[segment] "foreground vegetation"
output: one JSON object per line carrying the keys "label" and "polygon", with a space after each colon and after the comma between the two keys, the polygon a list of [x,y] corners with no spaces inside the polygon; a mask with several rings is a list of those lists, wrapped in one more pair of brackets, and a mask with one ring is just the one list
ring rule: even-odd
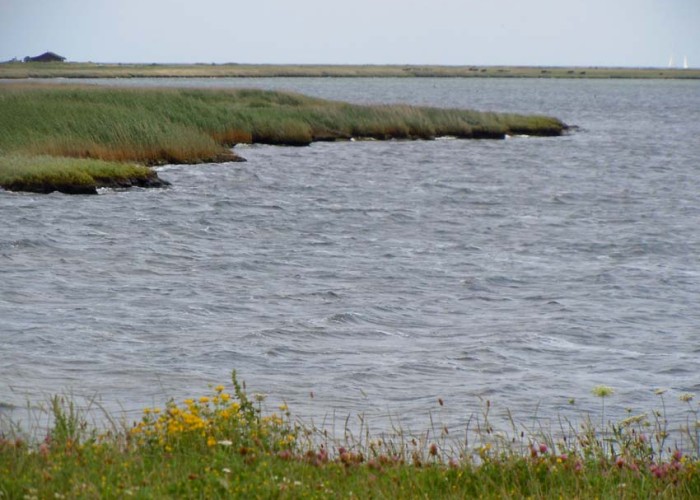
{"label": "foreground vegetation", "polygon": [[[112,420],[111,429],[102,432],[87,424],[73,402],[57,397],[51,401],[52,423],[45,438],[37,440],[22,434],[14,426],[0,436],[0,498],[120,498],[133,496],[141,498],[191,497],[302,498],[354,497],[367,498],[613,498],[698,498],[700,494],[700,463],[698,453],[698,412],[689,393],[680,397],[689,410],[688,427],[684,428],[686,449],[671,447],[667,424],[662,413],[631,416],[620,422],[597,427],[588,419],[578,426],[571,424],[555,433],[514,431],[512,437],[494,431],[488,416],[488,403],[471,439],[450,445],[449,429],[417,436],[385,436],[333,439],[327,432],[295,422],[285,404],[275,414],[261,411],[262,396],[250,399],[233,374],[230,392],[223,386],[214,387],[211,394],[179,404],[171,400],[162,408],[146,408],[140,421],[121,426]],[[611,388],[594,388],[603,400],[611,394]]]}
{"label": "foreground vegetation", "polygon": [[[44,192],[86,192],[105,185],[122,186],[125,179],[131,179],[135,185],[145,185],[139,179],[148,178],[152,186],[158,181],[136,165],[233,161],[242,160],[230,150],[237,143],[257,143],[302,146],[314,141],[347,140],[352,138],[393,139],[431,139],[441,135],[463,138],[503,138],[507,134],[560,135],[567,127],[555,118],[395,105],[363,106],[312,98],[296,94],[258,90],[125,89],[85,86],[26,84],[0,85],[0,188]],[[94,160],[90,162],[71,160],[75,158]]]}
{"label": "foreground vegetation", "polygon": [[287,65],[253,64],[128,64],[70,63],[30,63],[15,62],[0,64],[0,78],[118,78],[145,77],[298,77],[402,77],[515,78],[593,78],[700,79],[700,69],[658,68],[571,67],[488,66],[384,65]]}

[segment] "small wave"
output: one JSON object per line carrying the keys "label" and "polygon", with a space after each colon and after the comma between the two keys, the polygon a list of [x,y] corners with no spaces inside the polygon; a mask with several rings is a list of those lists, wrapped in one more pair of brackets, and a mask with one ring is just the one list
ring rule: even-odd
{"label": "small wave", "polygon": [[360,315],[356,313],[350,312],[345,312],[343,313],[337,313],[330,316],[325,320],[330,323],[347,324],[359,324],[367,321]]}
{"label": "small wave", "polygon": [[38,240],[26,239],[18,239],[20,240],[4,241],[0,241],[0,250],[9,249],[24,249],[44,247],[48,246],[43,242]]}

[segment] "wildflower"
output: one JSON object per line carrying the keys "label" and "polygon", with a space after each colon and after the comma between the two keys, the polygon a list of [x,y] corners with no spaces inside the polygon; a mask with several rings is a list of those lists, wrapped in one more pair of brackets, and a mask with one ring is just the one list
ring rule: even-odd
{"label": "wildflower", "polygon": [[230,399],[230,394],[226,393],[221,393],[220,396],[221,401],[225,403],[226,402]]}
{"label": "wildflower", "polygon": [[279,410],[282,411],[286,411],[288,410],[288,406],[285,402],[284,404],[279,405]]}
{"label": "wildflower", "polygon": [[213,389],[218,393],[224,392],[223,391],[225,387],[222,385],[218,385]]}
{"label": "wildflower", "polygon": [[685,394],[681,394],[679,398],[681,402],[687,402],[685,403],[692,401],[695,395],[691,393],[683,393]]}
{"label": "wildflower", "polygon": [[540,444],[539,447],[539,451],[541,454],[545,454],[548,450],[548,447],[545,445],[547,444]]}
{"label": "wildflower", "polygon": [[217,442],[219,443],[217,444],[224,446],[232,446],[233,442],[229,440],[222,440]]}
{"label": "wildflower", "polygon": [[199,398],[199,402],[203,404],[207,404],[210,400],[210,398],[206,396],[203,396]]}
{"label": "wildflower", "polygon": [[207,440],[207,446],[212,447],[216,445],[217,444],[217,440],[212,436],[209,436]]}
{"label": "wildflower", "polygon": [[226,473],[224,474],[229,474],[231,473],[231,469],[227,468],[222,468],[222,472]]}
{"label": "wildflower", "polygon": [[668,389],[663,389],[659,388],[654,391],[655,395],[659,395],[659,396],[664,394],[667,390]]}
{"label": "wildflower", "polygon": [[647,418],[647,414],[645,413],[643,414],[635,415],[622,420],[620,423],[623,427],[627,427],[633,424],[637,424],[642,422]]}
{"label": "wildflower", "polygon": [[614,393],[614,389],[612,387],[604,385],[597,385],[591,391],[594,396],[604,398],[610,396]]}

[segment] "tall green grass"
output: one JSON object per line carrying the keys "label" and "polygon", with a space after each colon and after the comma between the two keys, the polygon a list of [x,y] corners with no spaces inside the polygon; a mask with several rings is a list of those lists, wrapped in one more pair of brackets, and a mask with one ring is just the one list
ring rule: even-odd
{"label": "tall green grass", "polygon": [[[357,138],[388,139],[428,139],[444,135],[466,138],[503,138],[507,134],[560,135],[566,127],[556,118],[404,106],[362,106],[313,98],[291,93],[254,90],[125,89],[100,87],[17,84],[0,86],[0,157],[14,154],[96,159],[114,162],[134,162],[145,165],[240,160],[229,148],[240,143],[283,144],[301,146],[315,141]],[[46,160],[42,159],[45,172],[48,168]],[[0,171],[0,179],[7,176]]]}

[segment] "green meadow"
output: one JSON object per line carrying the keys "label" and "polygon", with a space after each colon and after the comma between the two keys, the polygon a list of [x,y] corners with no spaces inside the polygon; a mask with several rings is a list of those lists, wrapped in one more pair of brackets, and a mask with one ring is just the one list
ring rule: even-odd
{"label": "green meadow", "polygon": [[[47,430],[29,432],[16,423],[0,420],[0,498],[495,498],[698,498],[700,494],[700,464],[698,450],[698,407],[691,394],[682,394],[676,404],[687,405],[687,425],[672,432],[662,409],[629,416],[616,422],[605,419],[605,399],[615,397],[611,387],[593,387],[593,393],[602,399],[600,413],[575,423],[561,418],[557,429],[528,429],[513,421],[509,433],[495,428],[490,419],[491,403],[485,402],[482,414],[469,419],[472,429],[465,434],[441,426],[413,436],[398,429],[389,435],[373,435],[362,428],[353,435],[347,424],[343,438],[295,419],[286,403],[267,410],[262,395],[249,396],[234,373],[230,384],[213,387],[207,395],[180,401],[166,401],[161,407],[145,408],[139,420],[130,422],[106,415],[104,426],[92,425],[73,400],[54,396],[43,410],[50,416]],[[663,393],[659,391],[659,408],[667,408]]]}
{"label": "green meadow", "polygon": [[319,99],[291,93],[256,90],[123,89],[87,86],[32,84],[23,83],[0,85],[0,186],[6,189],[42,192],[90,192],[101,186],[159,185],[148,166],[177,163],[181,164],[243,160],[230,149],[241,143],[304,146],[313,142],[356,139],[431,139],[441,136],[499,139],[509,134],[544,136],[561,135],[567,127],[556,118],[396,105],[363,106]]}

